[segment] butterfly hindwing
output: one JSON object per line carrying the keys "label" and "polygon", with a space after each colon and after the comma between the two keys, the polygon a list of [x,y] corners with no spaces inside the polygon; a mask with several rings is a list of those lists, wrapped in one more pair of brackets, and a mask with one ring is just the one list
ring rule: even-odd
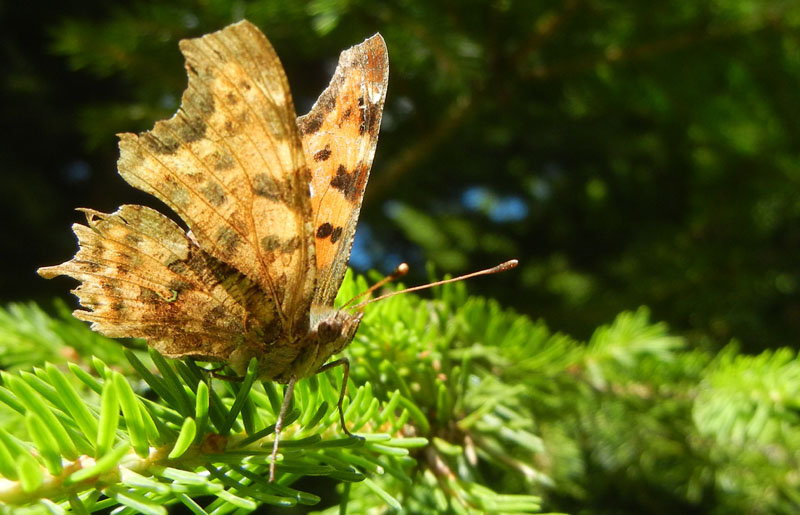
{"label": "butterfly hindwing", "polygon": [[388,55],[383,38],[378,34],[342,53],[330,84],[321,95],[309,113],[298,119],[307,161],[311,170],[311,207],[316,250],[317,284],[312,304],[325,307],[332,306],[346,270],[361,205],[376,147],[388,80]]}
{"label": "butterfly hindwing", "polygon": [[93,329],[111,337],[143,337],[161,353],[173,357],[189,355],[212,360],[227,360],[233,350],[241,344],[245,330],[245,307],[256,288],[247,278],[231,270],[197,247],[177,224],[155,210],[142,206],[124,205],[111,215],[85,209],[88,225],[74,224],[73,229],[78,237],[80,248],[73,260],[63,264],[40,269],[39,273],[46,278],[62,275],[69,275],[83,282],[74,290],[82,306],[92,311],[79,310],[74,313],[77,318],[91,322]]}

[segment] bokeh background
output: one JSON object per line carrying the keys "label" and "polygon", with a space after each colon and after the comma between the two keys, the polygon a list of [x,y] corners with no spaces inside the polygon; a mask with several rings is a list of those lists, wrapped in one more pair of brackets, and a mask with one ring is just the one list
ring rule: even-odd
{"label": "bokeh background", "polygon": [[366,194],[352,266],[389,272],[399,261],[409,261],[414,271],[408,283],[425,280],[429,262],[437,273],[460,273],[516,257],[522,264],[517,271],[473,281],[469,291],[492,297],[579,339],[621,311],[643,305],[693,345],[714,349],[736,338],[745,351],[796,345],[800,313],[800,5],[794,0],[723,0],[642,2],[619,0],[380,2],[364,0],[164,1],[115,2],[88,0],[79,2],[3,2],[0,6],[1,114],[0,301],[68,297],[69,279],[43,281],[34,269],[69,259],[77,248],[69,224],[82,219],[75,206],[111,211],[123,203],[143,203],[169,211],[128,185],[116,174],[116,132],[144,131],[176,110],[186,79],[176,41],[215,30],[245,16],[263,29],[283,60],[300,114],[306,111],[327,83],[340,51],[380,30],[387,42],[391,60],[389,91],[377,155]]}

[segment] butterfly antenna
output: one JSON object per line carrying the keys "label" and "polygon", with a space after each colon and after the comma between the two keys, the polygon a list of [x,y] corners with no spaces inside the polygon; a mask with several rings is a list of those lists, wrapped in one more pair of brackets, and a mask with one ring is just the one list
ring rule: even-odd
{"label": "butterfly antenna", "polygon": [[389,282],[394,281],[408,273],[409,267],[407,263],[402,263],[397,266],[393,272],[382,279],[363,292],[357,295],[344,304],[340,309],[344,309],[355,301],[371,293]]}
{"label": "butterfly antenna", "polygon": [[[464,275],[449,279],[434,282],[409,288],[399,291],[389,293],[363,302],[351,307],[350,310],[358,310],[371,303],[375,302],[397,295],[429,288],[450,283],[464,280],[483,275],[488,275],[503,272],[515,268],[518,264],[518,260],[512,259],[491,268],[474,272]],[[375,290],[374,286],[370,291]],[[384,284],[384,282],[378,284]]]}

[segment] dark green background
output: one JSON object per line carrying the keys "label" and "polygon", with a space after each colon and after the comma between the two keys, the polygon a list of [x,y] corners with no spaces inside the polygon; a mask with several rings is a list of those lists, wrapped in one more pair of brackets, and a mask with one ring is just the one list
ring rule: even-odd
{"label": "dark green background", "polygon": [[517,256],[522,264],[517,271],[474,281],[470,287],[581,339],[622,310],[644,305],[695,344],[716,347],[736,337],[747,351],[795,344],[800,321],[798,273],[800,266],[800,94],[800,5],[795,1],[510,1],[392,2],[319,0],[310,2],[6,2],[0,7],[2,76],[0,232],[0,300],[48,299],[67,295],[71,280],[43,281],[34,269],[67,260],[76,250],[69,224],[80,219],[75,206],[111,211],[122,203],[159,204],[125,184],[115,171],[117,132],[145,130],[174,112],[186,80],[176,42],[247,17],[265,31],[284,62],[299,112],[304,112],[327,83],[339,51],[380,30],[388,44],[391,66],[384,125],[364,205],[355,265],[389,271],[402,259],[411,263],[416,273],[407,282],[424,281],[426,261],[436,265],[436,273],[460,273]]}

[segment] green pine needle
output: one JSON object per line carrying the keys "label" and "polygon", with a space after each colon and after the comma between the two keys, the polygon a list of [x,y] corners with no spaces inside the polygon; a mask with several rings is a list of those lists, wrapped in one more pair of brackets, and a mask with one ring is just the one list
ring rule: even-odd
{"label": "green pine needle", "polygon": [[[683,493],[688,502],[720,483],[737,492],[730,506],[754,506],[787,513],[800,506],[794,450],[800,446],[799,417],[800,365],[794,352],[785,349],[756,356],[739,356],[733,346],[712,360],[706,353],[691,351],[663,325],[651,323],[646,309],[620,315],[583,344],[486,300],[468,297],[464,285],[449,285],[431,302],[406,294],[369,306],[357,337],[346,352],[352,363],[344,421],[360,438],[344,435],[336,407],[343,377],[340,367],[298,383],[281,441],[276,483],[267,482],[275,420],[283,399],[279,384],[255,381],[255,362],[241,383],[217,381],[196,363],[168,360],[151,351],[108,351],[65,365],[33,355],[26,372],[0,373],[0,503],[19,508],[86,513],[117,509],[124,513],[165,513],[168,506],[180,504],[197,514],[245,512],[264,504],[287,507],[320,503],[320,496],[292,488],[302,477],[321,476],[345,483],[343,503],[353,514],[389,508],[411,512],[528,513],[541,511],[551,491],[579,502],[593,486],[587,470],[631,471],[637,478],[670,477],[661,487]],[[35,327],[62,345],[81,335],[106,350],[116,345],[70,321],[49,317],[30,304],[0,314],[0,334],[27,334]],[[347,276],[341,292],[344,299],[366,285]],[[13,355],[18,369],[26,368],[22,355],[0,346],[0,358]],[[696,457],[693,464],[680,460],[688,450]]]}

